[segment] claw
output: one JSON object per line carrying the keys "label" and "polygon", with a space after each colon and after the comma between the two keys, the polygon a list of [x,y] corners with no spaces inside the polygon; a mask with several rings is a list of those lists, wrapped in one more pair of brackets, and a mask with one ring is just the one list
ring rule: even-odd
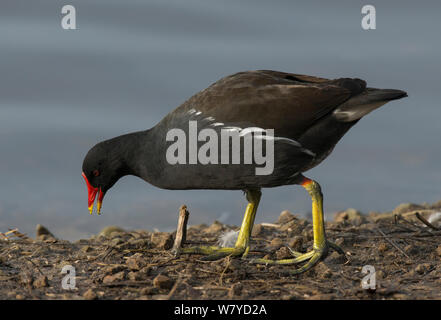
{"label": "claw", "polygon": [[295,257],[296,258],[290,259],[273,260],[267,259],[254,259],[250,261],[250,263],[267,264],[274,264],[285,265],[296,264],[309,260],[306,264],[299,268],[289,272],[291,274],[299,274],[304,272],[310,269],[326,257],[329,249],[333,249],[339,253],[345,255],[343,250],[337,245],[329,241],[326,241],[325,244],[306,253],[301,254],[288,248]]}

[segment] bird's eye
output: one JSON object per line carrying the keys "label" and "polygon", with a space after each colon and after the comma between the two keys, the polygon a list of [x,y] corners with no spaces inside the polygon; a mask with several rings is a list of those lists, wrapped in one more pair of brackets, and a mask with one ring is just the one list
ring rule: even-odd
{"label": "bird's eye", "polygon": [[100,173],[99,170],[94,170],[93,173],[94,176],[97,177],[101,174]]}

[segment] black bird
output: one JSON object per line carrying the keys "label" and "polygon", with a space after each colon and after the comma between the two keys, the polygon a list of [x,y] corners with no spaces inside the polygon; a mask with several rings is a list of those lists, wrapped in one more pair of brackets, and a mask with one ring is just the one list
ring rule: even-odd
{"label": "black bird", "polygon": [[261,188],[298,184],[308,191],[312,199],[312,210],[314,239],[313,250],[307,253],[293,252],[293,259],[275,260],[255,259],[256,263],[292,264],[308,261],[292,273],[298,273],[308,270],[327,254],[330,247],[344,254],[338,246],[327,240],[324,227],[322,195],[320,185],[315,181],[305,177],[303,173],[321,163],[332,151],[336,144],[348,130],[364,116],[391,100],[399,99],[407,96],[406,92],[400,90],[368,88],[365,81],[359,79],[343,78],[333,80],[311,76],[266,70],[240,72],[223,78],[193,96],[169,114],[151,129],[124,135],[98,143],[89,151],[84,160],[82,170],[87,184],[89,197],[88,205],[91,213],[96,195],[98,194],[97,211],[99,215],[104,194],[124,175],[134,175],[160,188],[169,189],[213,189],[244,190],[248,204],[235,247],[223,248],[208,246],[181,248],[181,253],[207,254],[207,259],[214,259],[229,255],[236,256],[246,256],[249,249],[250,236],[261,195]]}

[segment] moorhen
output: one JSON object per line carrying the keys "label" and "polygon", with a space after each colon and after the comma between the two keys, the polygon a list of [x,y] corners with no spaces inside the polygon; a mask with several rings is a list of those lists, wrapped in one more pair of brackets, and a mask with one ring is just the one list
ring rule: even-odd
{"label": "moorhen", "polygon": [[364,116],[391,100],[399,99],[407,96],[406,92],[398,90],[369,88],[364,80],[348,78],[331,79],[267,70],[238,72],[223,78],[193,96],[167,115],[153,128],[120,136],[97,144],[89,150],[83,162],[82,173],[88,188],[88,205],[91,214],[97,194],[97,213],[100,213],[104,194],[124,175],[134,175],[160,188],[180,190],[187,189],[211,189],[244,190],[248,203],[243,221],[234,247],[205,246],[181,248],[179,253],[193,253],[207,255],[206,259],[217,259],[228,255],[245,257],[249,251],[250,237],[256,212],[263,188],[297,184],[303,186],[312,197],[313,241],[313,250],[306,253],[292,252],[294,258],[280,260],[254,259],[254,263],[294,264],[307,262],[291,273],[297,274],[309,269],[326,256],[330,248],[344,254],[343,250],[335,244],[327,240],[324,227],[322,192],[319,183],[304,176],[304,172],[318,165],[331,153],[336,144],[348,130]]}

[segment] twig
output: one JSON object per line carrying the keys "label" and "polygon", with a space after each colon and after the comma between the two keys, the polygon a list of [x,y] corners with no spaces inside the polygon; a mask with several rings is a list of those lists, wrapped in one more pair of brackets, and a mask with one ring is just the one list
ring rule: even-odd
{"label": "twig", "polygon": [[189,212],[187,209],[186,205],[182,205],[180,208],[178,222],[176,236],[172,250],[172,252],[178,252],[182,245],[186,240],[187,224],[189,216]]}
{"label": "twig", "polygon": [[404,255],[408,258],[410,259],[410,258],[400,247],[387,237],[387,236],[381,229],[377,228],[377,230],[383,237],[383,238],[398,250]]}
{"label": "twig", "polygon": [[180,274],[178,278],[168,294],[166,298],[166,300],[170,300],[172,297],[177,288],[181,282],[182,274]]}
{"label": "twig", "polygon": [[415,214],[418,219],[427,226],[432,229],[436,231],[440,230],[440,229],[432,224],[428,221],[421,215],[420,214],[419,212],[415,212],[417,213]]}

